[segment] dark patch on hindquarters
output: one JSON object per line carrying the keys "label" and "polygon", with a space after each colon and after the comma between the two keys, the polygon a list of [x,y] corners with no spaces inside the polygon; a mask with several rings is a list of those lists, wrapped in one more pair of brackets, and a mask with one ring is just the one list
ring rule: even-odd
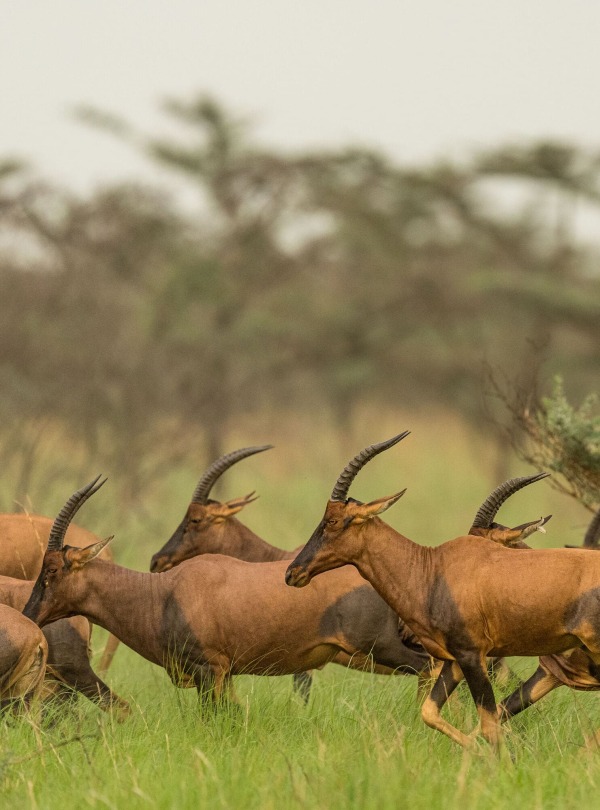
{"label": "dark patch on hindquarters", "polygon": [[585,623],[597,633],[600,645],[600,586],[585,592],[570,604],[565,611],[564,618],[565,629],[569,632],[577,632]]}
{"label": "dark patch on hindquarters", "polygon": [[427,600],[427,614],[432,628],[438,631],[443,635],[446,647],[451,654],[458,658],[461,652],[473,651],[478,648],[467,629],[466,624],[443,576],[437,575],[429,589]]}
{"label": "dark patch on hindquarters", "polygon": [[398,631],[398,616],[371,586],[365,585],[356,588],[341,597],[324,611],[320,624],[320,631],[323,636],[334,636],[341,633],[355,649],[367,655],[372,655],[375,663],[409,674],[414,674],[423,670],[429,665],[430,658],[423,648],[415,649],[405,645]]}
{"label": "dark patch on hindquarters", "polygon": [[175,685],[185,688],[195,686],[199,671],[204,671],[210,666],[196,634],[185,618],[182,610],[175,596],[171,593],[164,602],[164,608],[161,615],[160,642],[163,660],[163,665]]}

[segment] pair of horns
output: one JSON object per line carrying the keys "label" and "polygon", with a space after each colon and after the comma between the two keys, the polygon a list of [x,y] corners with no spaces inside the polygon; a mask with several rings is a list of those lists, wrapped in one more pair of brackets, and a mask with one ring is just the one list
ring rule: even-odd
{"label": "pair of horns", "polygon": [[94,480],[74,493],[65,504],[54,521],[50,532],[47,550],[60,551],[63,547],[66,532],[70,523],[77,512],[84,503],[88,499],[103,486],[107,479],[100,481],[101,476],[99,474]]}
{"label": "pair of horns", "polygon": [[347,494],[351,484],[355,477],[365,464],[377,455],[393,446],[410,434],[410,431],[405,431],[388,440],[370,446],[364,449],[351,460],[341,473],[333,489],[330,500],[344,502],[347,498]]}
{"label": "pair of horns", "polygon": [[257,453],[265,451],[272,448],[272,445],[259,446],[244,448],[234,451],[221,457],[211,464],[202,476],[196,487],[192,499],[192,503],[206,504],[210,491],[220,476],[233,465],[243,459]]}
{"label": "pair of horns", "polygon": [[533,483],[543,479],[549,477],[549,473],[542,472],[535,475],[513,478],[498,486],[486,499],[480,507],[474,519],[471,529],[480,528],[489,529],[498,511],[502,505],[508,498],[521,489]]}

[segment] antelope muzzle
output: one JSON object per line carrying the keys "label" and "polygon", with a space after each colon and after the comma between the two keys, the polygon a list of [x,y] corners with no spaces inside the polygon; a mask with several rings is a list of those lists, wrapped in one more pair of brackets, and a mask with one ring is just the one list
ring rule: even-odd
{"label": "antelope muzzle", "polygon": [[292,564],[288,568],[285,575],[285,580],[287,585],[298,588],[303,587],[309,584],[311,577],[304,567]]}
{"label": "antelope muzzle", "polygon": [[313,577],[323,569],[319,569],[317,557],[323,544],[324,521],[321,521],[308,542],[293,561],[291,562],[286,571],[285,578],[286,583],[290,586],[299,588],[308,585]]}
{"label": "antelope muzzle", "polygon": [[150,568],[150,572],[155,573],[159,573],[170,570],[174,565],[168,555],[162,554],[158,551],[151,559]]}

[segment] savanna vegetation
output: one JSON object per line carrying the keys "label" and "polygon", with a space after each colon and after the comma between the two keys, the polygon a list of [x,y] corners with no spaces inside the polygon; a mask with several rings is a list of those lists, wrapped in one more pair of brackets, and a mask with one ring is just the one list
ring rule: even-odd
{"label": "savanna vegetation", "polygon": [[497,421],[506,423],[489,392],[489,373],[504,375],[526,393],[546,386],[556,372],[563,374],[566,394],[577,402],[596,388],[600,303],[597,247],[579,236],[579,212],[598,217],[600,165],[597,155],[568,143],[543,143],[498,148],[494,152],[418,168],[401,166],[374,150],[347,149],[332,153],[284,154],[254,143],[250,128],[210,98],[167,104],[165,112],[182,132],[166,141],[137,132],[132,125],[95,109],[78,111],[87,124],[103,128],[98,137],[119,137],[173,174],[174,184],[160,188],[127,184],[102,188],[83,198],[46,183],[33,171],[7,158],[0,174],[0,280],[4,294],[0,342],[1,403],[0,460],[15,465],[7,508],[44,487],[39,460],[46,452],[54,456],[53,478],[78,487],[82,469],[101,467],[119,480],[119,499],[131,506],[168,471],[192,458],[216,458],[241,426],[276,440],[279,424],[307,416],[324,438],[345,436],[363,407],[457,415],[482,435],[497,438],[494,479],[507,472],[506,439]]}
{"label": "savanna vegetation", "polygon": [[[161,141],[99,110],[79,110],[80,118],[147,155],[178,180],[161,188],[128,183],[101,188],[83,197],[45,182],[37,170],[7,158],[0,168],[0,381],[0,508],[54,514],[72,491],[101,471],[110,481],[86,506],[82,523],[102,536],[115,533],[114,551],[119,562],[143,570],[182,517],[199,474],[218,454],[234,448],[271,441],[276,449],[234,468],[220,484],[226,498],[257,490],[261,497],[242,517],[261,537],[290,549],[309,538],[342,465],[360,448],[409,428],[414,433],[400,448],[372,463],[353,489],[356,498],[376,498],[407,486],[408,494],[385,517],[405,535],[429,545],[465,532],[482,498],[504,477],[548,468],[561,492],[542,484],[510,500],[499,517],[510,526],[553,512],[545,544],[580,543],[592,510],[600,507],[597,387],[600,302],[598,247],[580,236],[578,213],[597,218],[600,199],[600,163],[595,153],[565,142],[518,145],[421,167],[403,167],[375,150],[349,148],[332,153],[285,154],[253,142],[251,129],[210,98],[168,104],[165,111],[182,135]],[[467,754],[424,726],[416,708],[414,679],[371,677],[330,666],[318,674],[308,708],[292,695],[291,678],[237,678],[242,708],[199,719],[194,693],[173,688],[164,673],[121,646],[107,679],[136,709],[122,725],[83,701],[49,719],[1,720],[0,789],[12,807],[239,807],[508,807],[577,807],[595,800],[600,770],[598,754],[582,752],[582,741],[600,726],[599,697],[560,689],[512,722],[507,744],[515,762],[493,760],[484,749]],[[461,728],[476,723],[470,697],[460,694],[449,710]],[[532,672],[534,661],[512,661],[517,674]],[[94,632],[94,647],[102,647],[103,632]]]}

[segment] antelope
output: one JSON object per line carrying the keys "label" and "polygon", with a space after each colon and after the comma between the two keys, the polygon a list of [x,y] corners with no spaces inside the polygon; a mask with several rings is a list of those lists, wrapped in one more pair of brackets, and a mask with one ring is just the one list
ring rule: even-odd
{"label": "antelope", "polygon": [[[540,656],[539,666],[530,678],[522,684],[508,697],[499,703],[498,712],[502,721],[509,719],[535,703],[550,692],[562,685],[581,691],[600,691],[600,669],[583,649],[577,647],[563,654]],[[512,479],[499,487],[488,497],[476,515],[469,534],[483,536],[513,548],[529,548],[524,542],[525,537],[537,530],[544,531],[543,525],[550,517],[524,525],[525,531],[517,536],[518,531],[521,527],[509,528],[493,522],[497,512],[506,499],[523,486],[546,477],[547,472],[528,477]],[[582,547],[586,549],[598,549],[600,541],[600,509],[589,524],[585,534]],[[573,545],[565,548],[579,548]]]}
{"label": "antelope", "polygon": [[306,587],[318,574],[352,563],[410,627],[431,656],[443,661],[441,671],[421,709],[424,722],[466,748],[473,744],[474,735],[468,736],[441,717],[441,708],[464,676],[478,712],[481,733],[496,751],[501,747],[502,733],[493,690],[486,671],[487,656],[542,656],[561,653],[576,647],[583,648],[595,664],[600,664],[600,557],[577,549],[511,549],[482,537],[461,536],[433,548],[417,545],[382,521],[379,515],[398,501],[406,490],[366,503],[347,497],[350,485],[364,464],[407,436],[408,431],[366,449],[352,459],[337,479],[323,517],[306,545],[287,569],[286,582],[293,587]]}
{"label": "antelope", "polygon": [[[187,559],[206,553],[219,553],[251,562],[269,562],[294,558],[296,552],[283,550],[269,544],[236,519],[235,515],[248,504],[255,500],[253,492],[241,498],[222,503],[209,498],[210,492],[223,473],[237,462],[254,454],[272,449],[272,445],[244,448],[222,456],[210,465],[200,479],[194,491],[191,502],[182,521],[164,546],[151,557],[150,571],[154,573],[164,572]],[[293,674],[293,687],[306,703],[309,698],[312,685],[312,673],[302,672]]]}
{"label": "antelope", "polygon": [[[0,575],[26,580],[32,580],[39,574],[53,519],[37,515],[5,513],[0,515]],[[69,543],[76,547],[83,547],[98,541],[98,537],[80,526],[72,525],[69,531]],[[118,639],[111,635],[108,639],[98,667],[99,673],[104,674],[109,667],[119,643]],[[107,547],[102,553],[103,559],[112,560],[111,550]]]}
{"label": "antelope", "polygon": [[0,603],[0,710],[17,707],[16,701],[23,699],[29,700],[39,693],[44,675],[48,651],[46,639],[43,633],[34,623],[12,607]]}
{"label": "antelope", "polygon": [[98,558],[111,537],[81,549],[64,544],[66,528],[82,504],[104,484],[98,478],[72,495],[62,508],[52,526],[41,570],[23,613],[41,626],[66,616],[81,615],[107,629],[144,658],[165,668],[176,687],[196,687],[204,706],[232,694],[231,677],[236,674],[283,675],[324,666],[340,651],[365,663],[372,652],[375,662],[403,672],[418,673],[428,667],[430,659],[425,653],[407,648],[398,636],[396,616],[381,602],[393,626],[384,645],[364,649],[361,645],[361,626],[349,628],[349,639],[339,613],[347,601],[356,599],[356,590],[361,590],[360,602],[373,591],[351,567],[334,573],[300,593],[284,586],[285,561],[257,565],[221,555],[207,555],[187,561],[163,573],[140,573]]}
{"label": "antelope", "polygon": [[[78,692],[97,704],[104,711],[116,709],[121,720],[129,713],[128,703],[113,693],[110,689],[94,672],[91,666],[89,644],[91,629],[89,621],[81,615],[63,619],[46,626],[43,631],[47,644],[46,681],[44,685],[44,696],[64,699],[74,692]],[[12,608],[20,613],[25,607],[35,582],[0,576],[0,604]]]}

